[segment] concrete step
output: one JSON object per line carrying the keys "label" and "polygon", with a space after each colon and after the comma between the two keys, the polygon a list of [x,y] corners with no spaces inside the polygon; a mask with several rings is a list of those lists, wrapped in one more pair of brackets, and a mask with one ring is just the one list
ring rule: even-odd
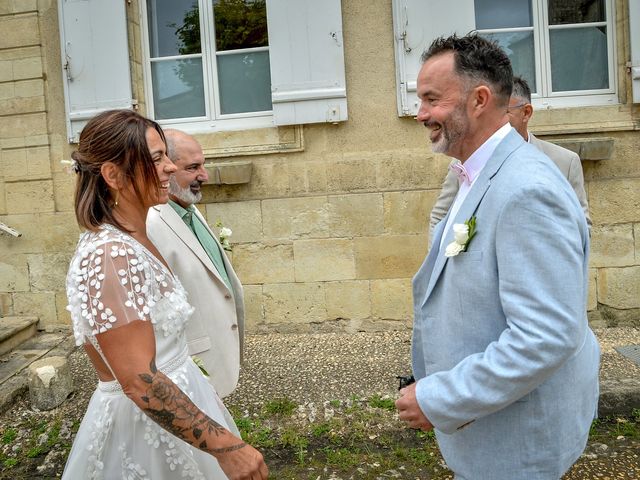
{"label": "concrete step", "polygon": [[4,411],[13,401],[19,395],[27,389],[27,380],[26,369],[33,361],[50,356],[67,356],[75,347],[74,335],[69,331],[51,333],[41,332],[24,342],[19,347],[0,357],[0,412]]}
{"label": "concrete step", "polygon": [[13,316],[0,318],[0,356],[1,356],[11,351],[30,338],[34,336],[37,332],[38,317],[21,317]]}

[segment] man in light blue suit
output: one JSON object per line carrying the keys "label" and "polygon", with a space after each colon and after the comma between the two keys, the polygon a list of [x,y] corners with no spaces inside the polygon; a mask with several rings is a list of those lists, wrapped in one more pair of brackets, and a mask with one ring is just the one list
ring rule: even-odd
{"label": "man in light blue suit", "polygon": [[412,346],[413,370],[417,383],[403,389],[396,404],[401,419],[413,428],[434,429],[443,457],[458,480],[558,480],[582,454],[597,407],[599,348],[586,317],[589,235],[585,216],[571,186],[548,157],[526,142],[509,124],[506,113],[512,85],[512,72],[509,59],[497,45],[474,34],[463,37],[438,38],[424,54],[417,85],[422,104],[417,118],[429,129],[433,150],[459,159],[460,189],[447,216],[435,228],[433,246],[413,281],[415,319]]}

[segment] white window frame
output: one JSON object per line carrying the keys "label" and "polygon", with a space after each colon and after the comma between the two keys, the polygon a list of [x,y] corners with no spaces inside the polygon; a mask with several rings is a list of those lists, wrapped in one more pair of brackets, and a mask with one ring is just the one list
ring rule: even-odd
{"label": "white window frame", "polygon": [[[605,0],[606,22],[578,24],[581,28],[590,25],[607,27],[607,53],[609,81],[609,89],[551,92],[551,71],[549,29],[573,28],[565,25],[555,26],[548,26],[548,0],[532,0],[533,27],[528,27],[485,30],[476,30],[479,34],[518,31],[533,31],[536,84],[537,91],[532,94],[532,103],[536,109],[547,109],[611,105],[619,105],[616,39],[616,13],[613,0]],[[412,2],[408,0],[393,0],[398,98],[398,111],[400,116],[407,115],[416,116],[420,101],[414,100],[417,79],[413,72],[416,66],[409,65],[404,42],[409,21],[429,18],[429,22],[423,22],[438,31],[424,31],[420,47],[423,51],[438,36],[455,32],[459,35],[468,34],[469,11],[460,12],[460,1],[457,13],[454,6],[442,14],[442,21],[433,18],[439,14],[439,9],[428,6],[429,2]],[[457,30],[455,23],[458,17],[463,18],[460,23],[465,26]]]}
{"label": "white window frame", "polygon": [[[155,120],[164,127],[175,127],[189,133],[199,133],[217,131],[241,130],[270,127],[275,125],[273,111],[250,112],[229,114],[221,114],[220,107],[217,97],[219,90],[217,66],[217,57],[221,55],[238,54],[244,51],[248,52],[269,51],[269,46],[219,52],[215,52],[215,29],[213,5],[212,0],[197,0],[200,14],[201,54],[193,54],[192,57],[201,57],[203,66],[203,82],[205,105],[205,115],[201,117],[193,117],[185,119],[169,119]],[[147,115],[151,118],[155,118],[155,108],[153,98],[150,47],[148,38],[149,30],[146,0],[140,0],[140,4],[143,72],[147,110]],[[162,57],[162,60],[169,60],[173,57]],[[189,57],[180,55],[175,58],[182,58]]]}
{"label": "white window frame", "polygon": [[[512,31],[533,31],[534,41],[534,51],[537,92],[532,94],[532,102],[535,108],[546,108],[569,107],[616,104],[619,100],[616,92],[617,80],[615,64],[615,24],[614,17],[615,9],[612,4],[612,0],[605,0],[606,18],[604,22],[584,23],[573,26],[561,25],[549,25],[548,18],[548,0],[532,0],[533,27],[510,28],[491,30],[477,30],[479,34]],[[607,30],[607,49],[609,89],[552,92],[552,86],[550,48],[550,31],[555,30],[586,27],[587,26],[604,26]]]}

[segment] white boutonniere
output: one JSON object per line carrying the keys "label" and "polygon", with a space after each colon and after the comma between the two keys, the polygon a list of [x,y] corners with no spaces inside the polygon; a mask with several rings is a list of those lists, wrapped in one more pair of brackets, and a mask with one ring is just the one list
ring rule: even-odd
{"label": "white boutonniere", "polygon": [[466,251],[471,240],[476,233],[476,217],[472,216],[462,224],[454,224],[452,228],[454,233],[454,241],[447,245],[445,252],[445,257],[451,257],[456,256],[460,253]]}
{"label": "white boutonniere", "polygon": [[219,240],[224,250],[229,251],[233,250],[229,242],[229,239],[233,233],[231,229],[223,225],[222,221],[218,220],[215,225],[215,227],[219,228]]}

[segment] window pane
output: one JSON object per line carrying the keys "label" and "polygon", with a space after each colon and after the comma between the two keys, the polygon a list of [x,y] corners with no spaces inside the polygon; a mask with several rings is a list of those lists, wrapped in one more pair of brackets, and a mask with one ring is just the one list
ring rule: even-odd
{"label": "window pane", "polygon": [[214,17],[216,37],[216,51],[222,51],[267,46],[268,42],[266,10],[265,0],[213,0],[214,6]]}
{"label": "window pane", "polygon": [[485,29],[508,28],[532,26],[532,21],[531,0],[474,0],[475,9],[476,29],[480,30]]}
{"label": "window pane", "polygon": [[605,0],[548,0],[549,22],[550,25],[583,23],[592,22],[602,22],[606,20]]}
{"label": "window pane", "polygon": [[609,89],[607,42],[606,27],[587,27],[585,28],[559,29],[549,30],[552,79],[553,92],[596,89]]}
{"label": "window pane", "polygon": [[535,72],[534,42],[533,31],[509,32],[489,34],[483,34],[484,37],[496,41],[507,54],[512,62],[512,67],[515,75],[522,77],[528,84],[533,94],[537,91]]}
{"label": "window pane", "polygon": [[149,43],[152,58],[167,56],[183,55],[201,52],[200,37],[199,8],[197,0],[147,0],[147,6],[149,30]]}
{"label": "window pane", "polygon": [[269,58],[268,50],[259,52],[222,55],[217,57],[221,112],[223,114],[247,112],[268,111],[272,109]]}
{"label": "window pane", "polygon": [[157,62],[152,62],[151,67],[152,71],[153,95],[156,120],[205,116],[205,106],[202,66],[202,58],[191,58],[182,60],[172,60]]}

